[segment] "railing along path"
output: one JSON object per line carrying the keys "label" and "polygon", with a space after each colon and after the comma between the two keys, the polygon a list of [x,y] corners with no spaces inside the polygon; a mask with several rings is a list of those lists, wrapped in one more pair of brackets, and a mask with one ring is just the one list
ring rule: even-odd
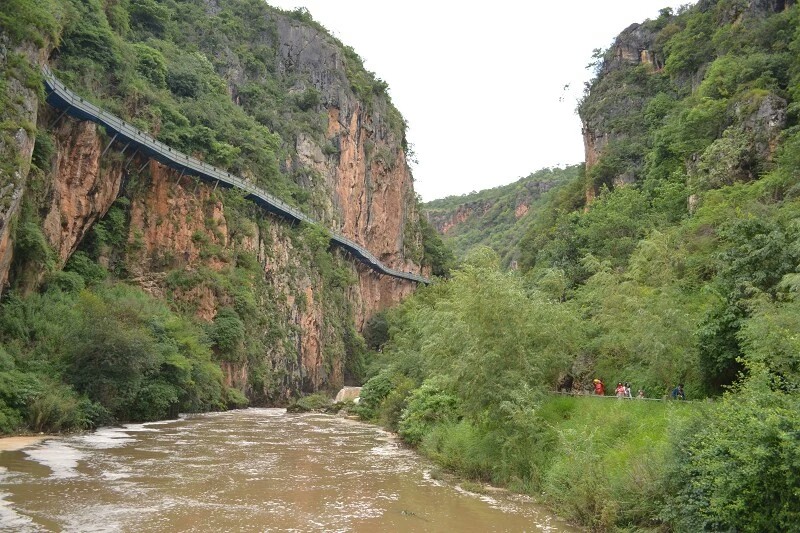
{"label": "railing along path", "polygon": [[[103,126],[112,138],[106,150],[116,141],[126,143],[123,152],[129,147],[136,147],[134,154],[138,153],[181,172],[181,177],[185,174],[194,175],[203,181],[228,188],[236,188],[245,192],[247,198],[269,212],[293,222],[304,222],[314,225],[320,224],[300,211],[245,180],[174,149],[157,140],[116,116],[88,102],[73,92],[57,79],[46,65],[42,70],[47,92],[46,101],[54,107],[63,110],[62,115],[67,114],[81,120],[87,120]],[[422,276],[389,268],[368,250],[355,242],[326,228],[332,243],[346,250],[374,271],[388,276],[428,284],[430,280]]]}
{"label": "railing along path", "polygon": [[669,393],[661,397],[641,397],[636,396],[628,397],[619,397],[615,394],[609,395],[598,395],[590,388],[585,390],[575,390],[571,392],[561,391],[548,391],[549,394],[554,395],[567,396],[577,398],[608,399],[625,400],[649,401],[668,402],[673,401],[679,403],[698,403],[702,402],[707,403],[711,399],[701,400],[691,400],[672,398]]}

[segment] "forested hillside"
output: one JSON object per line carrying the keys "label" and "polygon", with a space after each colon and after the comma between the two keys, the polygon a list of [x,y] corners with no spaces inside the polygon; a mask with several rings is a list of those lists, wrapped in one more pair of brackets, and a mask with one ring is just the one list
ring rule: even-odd
{"label": "forested hillside", "polygon": [[[364,415],[382,421],[442,464],[475,478],[501,483],[541,496],[559,511],[594,530],[800,531],[800,514],[800,296],[800,195],[800,6],[790,1],[705,0],[675,13],[665,8],[657,19],[627,27],[608,50],[597,53],[597,74],[579,107],[586,147],[586,169],[547,197],[519,245],[521,272],[505,272],[495,251],[475,249],[449,283],[429,288],[386,316],[384,330],[382,354],[362,395]],[[612,392],[617,382],[628,382],[648,398],[667,398],[679,383],[693,402],[616,401],[592,397],[560,398],[548,394],[569,375],[577,391],[590,393],[593,379],[601,379]]]}
{"label": "forested hillside", "polygon": [[[303,9],[285,13],[257,0],[6,0],[0,10],[0,360],[0,432],[80,429],[114,421],[157,419],[178,413],[255,404],[284,404],[299,394],[338,388],[361,377],[364,351],[360,328],[370,315],[401,300],[415,289],[415,284],[377,275],[330,246],[326,227],[359,243],[390,267],[407,272],[442,270],[426,253],[441,244],[432,233],[423,239],[413,180],[406,161],[405,121],[388,96],[386,83],[367,70],[354,50],[333,37]],[[46,64],[71,89],[169,146],[245,179],[321,222],[323,226],[293,226],[260,210],[238,193],[199,182],[196,178],[157,163],[90,122],[74,119],[46,105],[40,69]]]}
{"label": "forested hillside", "polygon": [[463,259],[471,248],[480,245],[489,246],[499,254],[503,265],[507,267],[516,265],[519,255],[518,244],[534,217],[536,210],[545,202],[546,194],[573,179],[581,172],[579,165],[563,168],[542,169],[511,184],[465,195],[449,197],[428,202],[422,205],[423,213],[431,225],[440,233],[459,259]]}

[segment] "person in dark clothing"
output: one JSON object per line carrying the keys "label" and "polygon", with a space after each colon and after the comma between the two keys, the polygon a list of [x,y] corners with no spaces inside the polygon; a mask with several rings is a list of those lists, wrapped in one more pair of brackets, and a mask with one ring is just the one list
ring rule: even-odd
{"label": "person in dark clothing", "polygon": [[567,374],[560,382],[557,388],[558,392],[562,392],[571,393],[573,388],[574,380],[573,376]]}
{"label": "person in dark clothing", "polygon": [[683,388],[683,384],[680,384],[672,391],[671,395],[672,399],[677,399],[684,400],[686,399],[685,394]]}

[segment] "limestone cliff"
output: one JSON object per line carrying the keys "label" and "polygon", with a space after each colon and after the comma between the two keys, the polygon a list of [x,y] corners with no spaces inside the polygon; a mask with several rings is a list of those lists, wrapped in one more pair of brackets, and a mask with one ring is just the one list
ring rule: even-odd
{"label": "limestone cliff", "polygon": [[[752,179],[771,164],[780,131],[786,126],[786,101],[781,91],[765,90],[769,83],[752,82],[760,88],[728,101],[732,87],[719,87],[723,72],[740,78],[757,77],[766,66],[751,67],[750,72],[739,72],[733,57],[715,51],[715,45],[725,50],[736,40],[734,28],[755,27],[772,14],[784,12],[793,2],[773,1],[723,2],[704,0],[691,7],[685,5],[677,14],[665,8],[656,19],[632,25],[622,31],[597,65],[597,74],[579,107],[585,151],[587,182],[585,193],[587,206],[603,187],[613,188],[644,180],[648,173],[663,180],[672,170],[658,169],[658,158],[645,161],[644,154],[656,143],[661,143],[656,153],[665,161],[676,155],[683,157],[683,166],[690,178],[687,184],[688,189],[708,188],[731,182]],[[711,130],[695,130],[684,132],[695,141],[671,146],[667,140],[685,126],[690,129],[703,113],[712,113],[717,121]],[[672,131],[653,136],[653,130],[668,122]],[[694,117],[689,110],[689,97],[704,103],[697,106]]]}
{"label": "limestone cliff", "polygon": [[[648,93],[648,87],[641,88],[637,85],[627,84],[619,79],[622,73],[638,67],[643,76],[660,72],[664,65],[662,53],[654,49],[658,33],[654,24],[632,24],[621,33],[604,55],[599,67],[593,90],[580,105],[586,168],[590,173],[611,144],[627,143],[630,131],[622,123],[624,117],[641,113],[645,104],[653,95]],[[613,175],[604,177],[589,184],[586,189],[586,203],[592,202],[600,186],[622,186],[634,181],[642,162],[633,155],[635,163],[629,168],[613,171]]]}
{"label": "limestone cliff", "polygon": [[[405,271],[420,272],[421,235],[412,229],[418,216],[412,177],[405,158],[402,120],[386,98],[365,102],[354,92],[352,82],[347,78],[348,62],[347,51],[334,39],[319,28],[286,16],[273,16],[279,43],[276,70],[279,74],[295,80],[288,91],[297,95],[312,89],[319,94],[319,108],[324,110],[324,134],[314,136],[301,131],[295,138],[285,167],[299,177],[300,184],[312,191],[314,216],[325,224],[364,245],[391,267]],[[408,284],[384,280],[368,272],[360,272],[360,290],[354,292],[357,313],[356,322],[360,329],[367,317],[376,311],[398,302],[414,288]],[[251,74],[234,63],[225,69],[230,92],[237,95],[243,86],[258,80],[266,73]]]}
{"label": "limestone cliff", "polygon": [[[11,269],[12,229],[26,197],[53,259],[26,266],[27,271],[63,268],[78,250],[123,280],[128,280],[213,328],[220,309],[233,309],[244,323],[248,335],[236,350],[217,353],[227,381],[258,402],[281,402],[298,392],[340,388],[354,371],[350,367],[360,348],[357,332],[374,312],[397,303],[416,289],[413,283],[381,277],[339,252],[327,249],[326,239],[311,228],[294,228],[264,213],[235,194],[196,182],[115,143],[96,125],[62,116],[40,100],[36,89],[12,86],[20,95],[17,122],[36,125],[41,143],[49,139],[53,150],[42,150],[41,187],[25,189],[34,147],[34,127],[21,128],[0,143],[0,150],[15,154],[20,163],[3,176],[0,219],[0,283],[11,272],[11,286],[20,285]],[[155,63],[140,62],[133,72],[154,86],[143,93],[125,93],[104,81],[74,88],[105,100],[157,136],[185,128],[165,142],[192,142],[187,151],[221,165],[224,160],[236,171],[294,203],[327,226],[360,243],[394,269],[421,272],[422,244],[412,176],[406,162],[403,120],[388,98],[384,84],[365,71],[357,56],[302,12],[288,13],[245,2],[221,5],[212,0],[198,3],[203,11],[190,17],[218,21],[235,13],[253,32],[246,36],[221,32],[214,41],[192,34],[194,52],[135,43],[130,49]],[[47,62],[68,72],[85,67],[69,58],[86,53],[79,28],[66,28],[59,50],[48,60],[48,50],[29,44],[25,51],[27,63],[35,68]],[[256,135],[215,131],[215,121],[227,117],[206,107],[212,98],[218,107],[221,85],[238,126]],[[164,34],[143,23],[133,5],[129,16],[135,37],[145,40],[152,31],[165,40]],[[93,12],[100,34],[115,32],[117,12]],[[275,109],[267,109],[258,98],[274,98]],[[98,71],[73,77],[86,81]],[[202,105],[198,87],[208,92]],[[253,54],[258,54],[260,67],[253,67]],[[251,17],[235,10],[252,10]],[[273,153],[278,163],[270,168]],[[185,72],[187,63],[197,70]],[[112,61],[113,68],[127,68]]]}
{"label": "limestone cliff", "polygon": [[0,131],[0,294],[6,285],[9,271],[13,257],[13,231],[14,221],[18,218],[27,181],[35,139],[34,130],[38,115],[38,96],[35,86],[31,82],[27,65],[39,65],[45,60],[47,46],[39,47],[27,42],[20,44],[14,44],[6,33],[0,31],[0,73],[4,74],[4,82],[0,87],[0,124],[4,125]]}
{"label": "limestone cliff", "polygon": [[[121,162],[108,157],[102,165],[100,158],[102,149],[101,138],[94,123],[64,120],[52,131],[56,141],[56,148],[52,171],[53,178],[48,192],[42,229],[56,256],[58,268],[62,268],[96,221],[105,214],[120,192],[122,173]],[[45,114],[49,117],[54,113],[48,109]]]}

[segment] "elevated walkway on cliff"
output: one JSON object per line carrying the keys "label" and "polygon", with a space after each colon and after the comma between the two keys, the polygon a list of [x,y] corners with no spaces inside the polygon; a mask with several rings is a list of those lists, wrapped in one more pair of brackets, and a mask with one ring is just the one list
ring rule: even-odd
{"label": "elevated walkway on cliff", "polygon": [[[244,191],[247,199],[252,201],[268,212],[292,222],[303,222],[314,225],[322,226],[305,214],[245,180],[174,149],[160,142],[114,115],[86,101],[69,89],[55,77],[50,69],[45,66],[42,71],[47,93],[46,101],[52,106],[77,119],[90,121],[103,126],[112,139],[108,146],[117,141],[135,149],[138,154],[157,161],[184,174],[193,175],[205,182],[228,188],[234,188]],[[343,236],[326,228],[332,243],[350,253],[358,260],[377,273],[414,282],[428,284],[430,280],[422,276],[389,268],[366,248]]]}

